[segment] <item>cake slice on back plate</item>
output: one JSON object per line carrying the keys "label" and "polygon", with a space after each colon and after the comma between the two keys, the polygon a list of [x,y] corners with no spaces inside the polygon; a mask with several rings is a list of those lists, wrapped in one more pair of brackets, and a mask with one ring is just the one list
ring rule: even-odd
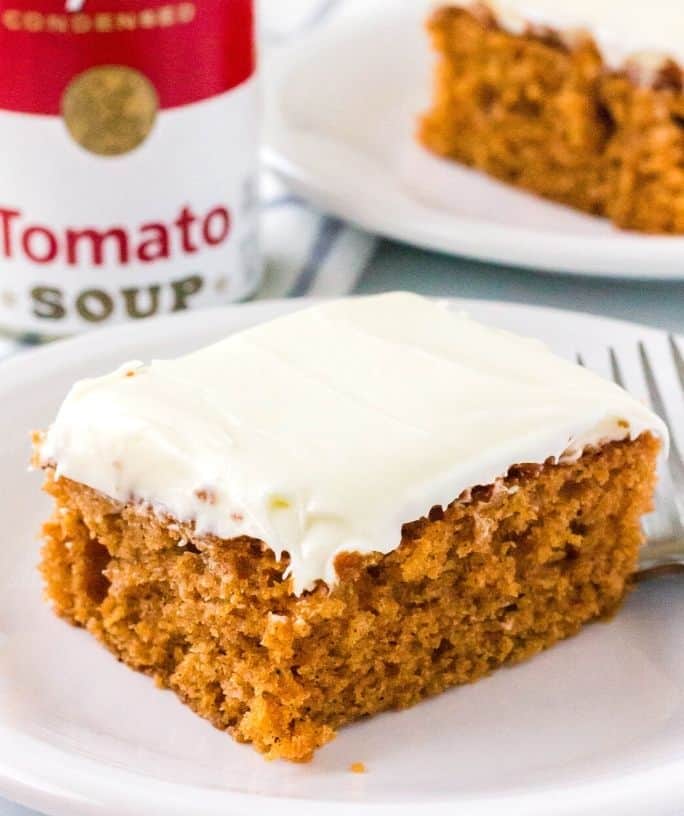
{"label": "cake slice on back plate", "polygon": [[433,104],[420,123],[419,140],[435,154],[470,165],[507,182],[584,211],[608,217],[619,227],[654,233],[684,233],[684,14],[677,0],[654,0],[646,5],[618,0],[454,0],[442,3],[429,19],[429,31],[438,57]]}
{"label": "cake slice on back plate", "polygon": [[305,761],[345,723],[387,709],[405,707],[456,684],[475,680],[502,665],[522,660],[576,632],[588,621],[613,614],[626,595],[642,538],[639,517],[651,507],[656,458],[667,434],[661,421],[618,387],[551,354],[541,343],[485,327],[437,302],[401,293],[325,303],[264,324],[177,360],[126,364],[111,374],[74,385],[47,434],[36,434],[35,459],[46,471],[46,489],[56,500],[56,513],[44,528],[42,572],[56,612],[89,631],[128,665],[151,675],[211,722],[270,756]]}

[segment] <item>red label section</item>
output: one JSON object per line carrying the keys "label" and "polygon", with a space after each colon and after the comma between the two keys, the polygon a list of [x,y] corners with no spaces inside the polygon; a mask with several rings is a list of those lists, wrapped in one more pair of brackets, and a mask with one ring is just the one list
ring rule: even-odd
{"label": "red label section", "polygon": [[253,0],[193,0],[186,2],[151,0],[76,0],[68,5],[80,7],[80,11],[68,11],[66,0],[0,0],[0,109],[31,113],[59,115],[61,95],[74,76],[96,65],[127,65],[144,73],[156,88],[162,109],[181,106],[220,94],[242,83],[254,73],[255,63]]}

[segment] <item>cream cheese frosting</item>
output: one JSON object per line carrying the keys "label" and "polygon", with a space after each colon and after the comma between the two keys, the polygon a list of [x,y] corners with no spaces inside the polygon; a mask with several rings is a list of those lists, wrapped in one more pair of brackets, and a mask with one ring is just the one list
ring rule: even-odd
{"label": "cream cheese frosting", "polygon": [[230,538],[245,534],[262,540],[278,555],[288,552],[295,593],[310,589],[318,579],[335,584],[334,558],[341,551],[388,553],[400,544],[402,523],[422,517],[434,505],[446,506],[470,486],[493,483],[514,464],[577,458],[586,447],[651,431],[666,441],[666,428],[659,418],[617,386],[552,354],[543,344],[480,324],[438,302],[402,292],[323,303],[255,327],[179,359],[127,363],[109,375],[76,383],[67,396],[39,451],[43,462],[55,465],[56,473],[87,485],[119,501],[137,500],[181,521],[194,521],[196,532]]}
{"label": "cream cheese frosting", "polygon": [[[630,64],[640,67],[642,82],[647,83],[653,79],[664,62],[670,58],[684,66],[684,8],[679,0],[654,0],[647,4],[622,0],[484,0],[485,5],[490,7],[503,28],[515,34],[523,33],[529,25],[548,27],[572,40],[578,32],[588,32],[596,42],[607,65],[615,70]],[[472,5],[474,0],[454,0],[449,4],[463,7]]]}

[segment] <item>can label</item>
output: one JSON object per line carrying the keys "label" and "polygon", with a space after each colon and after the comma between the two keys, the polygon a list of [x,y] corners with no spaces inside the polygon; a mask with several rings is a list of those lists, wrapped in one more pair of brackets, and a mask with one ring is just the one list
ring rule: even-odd
{"label": "can label", "polygon": [[253,11],[252,0],[203,0],[176,2],[149,0],[0,0],[0,324],[7,328],[57,334],[198,306],[243,299],[255,289],[260,274],[256,233],[257,124]]}

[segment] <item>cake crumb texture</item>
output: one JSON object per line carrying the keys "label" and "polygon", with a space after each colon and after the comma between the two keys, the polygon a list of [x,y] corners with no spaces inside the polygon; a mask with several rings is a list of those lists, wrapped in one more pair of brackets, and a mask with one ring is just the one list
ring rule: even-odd
{"label": "cake crumb texture", "polygon": [[46,489],[57,502],[54,517],[45,524],[41,571],[55,612],[89,631],[130,667],[147,673],[216,726],[253,745],[268,757],[306,761],[346,723],[383,710],[404,708],[455,685],[474,681],[498,667],[523,660],[579,630],[588,621],[613,614],[626,595],[641,539],[639,517],[650,508],[659,442],[649,433],[634,441],[615,442],[585,453],[576,463],[516,466],[495,486],[475,488],[445,509],[435,508],[426,517],[404,525],[400,547],[386,555],[341,554],[336,561],[340,582],[330,590],[322,583],[298,598],[283,577],[288,558],[278,562],[265,544],[249,538],[227,540],[195,535],[192,525],[162,518],[140,505],[115,502],[85,486],[47,472]]}
{"label": "cake crumb texture", "polygon": [[419,125],[419,140],[435,154],[475,167],[504,181],[581,210],[606,217],[622,228],[653,233],[684,233],[684,99],[681,69],[673,63],[665,63],[652,87],[640,85],[636,70],[611,71],[605,64],[595,43],[589,36],[580,37],[569,48],[554,31],[543,29],[516,36],[501,29],[483,3],[468,8],[442,7],[431,16],[428,26],[438,58],[433,105]]}

